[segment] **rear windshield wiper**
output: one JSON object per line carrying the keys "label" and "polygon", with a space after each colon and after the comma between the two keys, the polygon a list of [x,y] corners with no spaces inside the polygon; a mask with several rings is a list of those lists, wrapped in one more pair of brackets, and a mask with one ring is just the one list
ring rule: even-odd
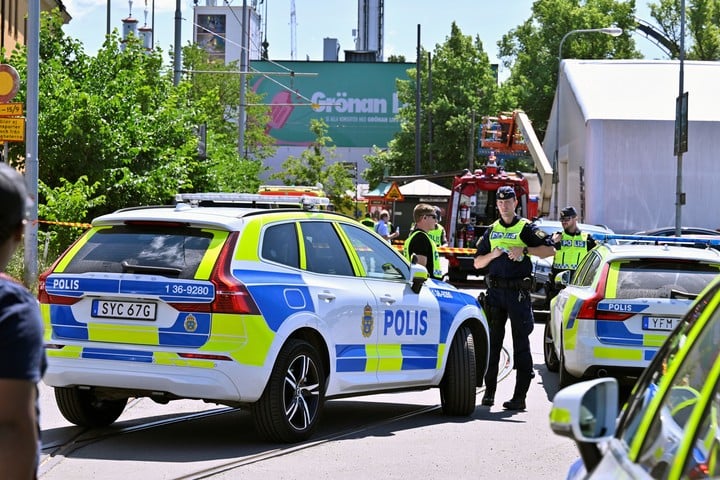
{"label": "rear windshield wiper", "polygon": [[182,269],[175,267],[169,267],[146,265],[129,264],[125,259],[121,263],[122,268],[124,273],[154,273],[171,276],[179,276],[182,271]]}

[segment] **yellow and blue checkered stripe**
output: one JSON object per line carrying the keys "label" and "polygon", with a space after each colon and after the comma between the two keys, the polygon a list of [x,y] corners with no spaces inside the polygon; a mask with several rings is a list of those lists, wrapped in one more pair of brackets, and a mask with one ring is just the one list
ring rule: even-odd
{"label": "yellow and blue checkered stripe", "polygon": [[[340,344],[335,347],[336,359],[336,368],[338,372],[404,371],[438,368],[438,358],[441,347],[437,344],[385,344],[377,347],[373,344]],[[384,355],[379,355],[378,347]]]}

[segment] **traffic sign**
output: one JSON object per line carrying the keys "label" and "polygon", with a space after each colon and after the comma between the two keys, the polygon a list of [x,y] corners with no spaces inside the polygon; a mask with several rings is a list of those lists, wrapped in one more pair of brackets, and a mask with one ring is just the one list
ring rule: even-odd
{"label": "traffic sign", "polygon": [[398,186],[396,182],[393,182],[385,195],[385,199],[389,201],[404,201],[404,197],[400,191]]}
{"label": "traffic sign", "polygon": [[0,103],[0,116],[23,116],[23,103]]}
{"label": "traffic sign", "polygon": [[9,101],[17,94],[20,84],[20,78],[16,69],[8,64],[0,64],[0,103],[4,103]]}
{"label": "traffic sign", "polygon": [[0,141],[4,141],[23,142],[25,139],[25,118],[21,117],[16,118],[14,117],[0,117]]}

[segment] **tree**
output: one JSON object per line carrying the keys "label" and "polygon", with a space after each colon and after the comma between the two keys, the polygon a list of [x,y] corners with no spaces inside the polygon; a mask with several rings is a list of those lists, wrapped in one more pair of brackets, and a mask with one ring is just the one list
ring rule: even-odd
{"label": "tree", "polygon": [[[237,121],[231,113],[237,111],[240,89],[238,75],[193,75],[174,86],[172,71],[163,65],[161,49],[147,51],[135,37],[122,43],[116,31],[108,37],[95,58],[86,54],[80,42],[64,35],[60,15],[42,13],[40,35],[40,72],[38,134],[40,185],[38,203],[45,219],[61,222],[86,222],[96,215],[128,206],[169,203],[179,191],[257,190],[263,159],[272,153],[271,139],[263,133],[268,108],[260,106],[249,107],[245,147],[242,158],[237,149]],[[208,59],[189,47],[185,69],[213,69]],[[27,54],[25,47],[14,51],[10,61],[18,69],[21,79],[26,78]],[[24,160],[24,144],[18,143],[10,147],[8,162],[22,169]],[[206,125],[208,133],[207,159],[198,155],[198,128]],[[44,233],[66,242],[70,238],[51,232],[53,227]],[[69,194],[74,198],[71,203],[55,201]],[[17,101],[24,102],[26,89],[21,87]],[[260,104],[257,96],[249,94],[248,103]]]}
{"label": "tree", "polygon": [[556,91],[560,43],[565,34],[575,29],[589,29],[616,26],[622,28],[624,32],[619,38],[597,33],[578,34],[569,37],[563,45],[562,58],[604,59],[637,58],[642,57],[629,34],[635,27],[634,11],[635,1],[599,0],[536,0],[532,8],[532,15],[522,24],[511,30],[498,42],[499,53],[504,65],[512,71],[507,81],[501,87],[501,95],[507,99],[514,99],[516,105],[527,113],[539,138],[543,138]]}
{"label": "tree", "polygon": [[[453,171],[468,167],[474,161],[478,126],[481,115],[493,110],[496,81],[480,39],[463,35],[456,23],[452,22],[450,35],[443,44],[436,45],[432,58],[428,60],[427,52],[422,49],[420,78],[421,90],[421,172]],[[389,149],[379,158],[372,155],[365,158],[370,162],[372,172],[363,175],[375,177],[381,170],[395,175],[415,173],[415,133],[417,69],[412,67],[408,72],[410,80],[398,80],[398,96],[405,106],[400,109],[400,130],[389,144]],[[431,67],[432,85],[428,82]]]}
{"label": "tree", "polygon": [[[686,7],[686,37],[685,50],[687,59],[713,61],[720,60],[720,0],[691,0]],[[674,52],[679,52],[681,43],[681,6],[679,0],[661,0],[657,3],[649,3],[651,15],[657,22],[661,31],[675,46]]]}
{"label": "tree", "polygon": [[355,187],[350,174],[342,163],[333,163],[327,165],[327,158],[334,158],[336,147],[331,144],[332,139],[327,136],[328,126],[323,120],[312,119],[310,123],[310,131],[315,135],[315,139],[309,147],[299,157],[289,156],[282,166],[282,171],[272,174],[269,178],[281,180],[285,185],[308,186],[316,186],[321,185],[329,199],[338,210],[345,211],[353,211],[353,198],[347,194]]}

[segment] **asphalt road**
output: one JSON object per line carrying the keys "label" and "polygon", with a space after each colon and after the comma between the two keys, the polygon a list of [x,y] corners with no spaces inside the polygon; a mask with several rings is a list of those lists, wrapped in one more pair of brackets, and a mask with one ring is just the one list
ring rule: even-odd
{"label": "asphalt road", "polygon": [[477,409],[470,418],[451,418],[441,415],[439,390],[365,396],[327,402],[319,428],[312,440],[296,445],[267,444],[256,435],[248,412],[194,401],[176,401],[162,406],[146,399],[132,400],[120,420],[108,428],[89,430],[71,425],[59,414],[51,388],[41,385],[43,451],[39,474],[41,479],[196,479],[202,478],[225,479],[340,479],[423,479],[427,478],[480,479],[516,478],[521,479],[562,479],[578,454],[571,440],[552,434],[548,422],[551,400],[557,389],[557,375],[547,371],[543,364],[542,343],[543,324],[538,323],[530,339],[536,371],[527,400],[529,410],[522,412],[505,412],[500,405],[512,396],[514,382],[509,331],[506,340],[508,355],[501,368],[495,407],[478,406],[484,389],[477,389]]}

